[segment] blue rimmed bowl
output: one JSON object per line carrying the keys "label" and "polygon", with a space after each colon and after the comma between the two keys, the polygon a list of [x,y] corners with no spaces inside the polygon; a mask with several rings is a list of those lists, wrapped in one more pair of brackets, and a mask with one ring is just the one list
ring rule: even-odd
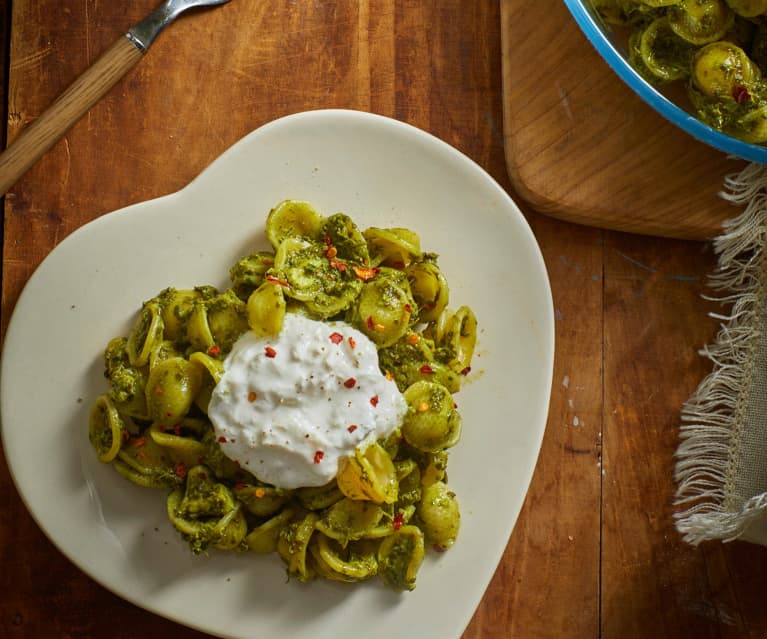
{"label": "blue rimmed bowl", "polygon": [[618,76],[648,104],[671,122],[697,139],[728,154],[750,161],[767,163],[767,146],[745,142],[712,128],[698,119],[686,109],[684,104],[674,102],[642,77],[628,61],[628,51],[615,32],[604,22],[592,7],[589,0],[564,0],[565,4],[587,38]]}

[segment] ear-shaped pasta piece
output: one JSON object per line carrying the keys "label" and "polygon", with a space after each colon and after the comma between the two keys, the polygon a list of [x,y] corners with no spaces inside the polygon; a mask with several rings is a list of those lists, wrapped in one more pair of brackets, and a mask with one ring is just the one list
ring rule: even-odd
{"label": "ear-shaped pasta piece", "polygon": [[367,500],[377,503],[394,503],[398,496],[398,479],[395,467],[391,458],[379,443],[374,442],[362,449],[356,449],[353,457],[345,457],[339,463],[339,468],[336,480],[339,488],[343,494],[354,500]]}
{"label": "ear-shaped pasta piece", "polygon": [[270,517],[277,513],[290,498],[291,492],[285,490],[266,485],[262,486],[244,482],[235,484],[233,489],[235,497],[240,501],[251,514],[260,517]]}
{"label": "ear-shaped pasta piece", "polygon": [[381,264],[398,268],[403,268],[422,256],[420,248],[420,238],[416,233],[408,229],[398,228],[385,228],[370,227],[364,231],[363,235],[368,243],[368,250],[370,255],[371,263],[377,266]]}
{"label": "ear-shaped pasta piece", "polygon": [[422,496],[422,492],[421,473],[417,463],[411,459],[407,459],[395,462],[395,467],[398,479],[399,492],[396,504],[401,508],[419,502]]}
{"label": "ear-shaped pasta piece", "polygon": [[127,339],[126,350],[130,365],[140,367],[148,365],[150,354],[155,346],[163,339],[164,325],[161,315],[160,305],[155,301],[151,301],[144,304],[134,325]]}
{"label": "ear-shaped pasta piece", "polygon": [[653,82],[667,82],[683,79],[689,76],[689,64],[693,50],[692,45],[681,38],[671,29],[666,15],[654,20],[644,27],[636,29],[632,33],[629,40],[629,59],[632,65],[646,77]]}
{"label": "ear-shaped pasta piece", "polygon": [[127,437],[128,432],[122,419],[114,404],[107,395],[102,395],[96,401],[91,409],[89,421],[89,441],[96,451],[99,461],[106,463],[113,461],[117,456],[123,441]]}
{"label": "ear-shaped pasta piece", "polygon": [[309,547],[319,574],[327,579],[349,583],[362,581],[372,577],[377,573],[378,564],[375,549],[368,544],[357,542],[353,542],[344,546],[322,534],[316,534]]}
{"label": "ear-shaped pasta piece", "polygon": [[309,513],[302,520],[288,524],[281,529],[277,545],[277,552],[286,564],[288,574],[302,582],[310,581],[315,575],[315,571],[308,560],[307,549],[315,530],[315,525],[319,517],[314,513]]}
{"label": "ear-shaped pasta piece", "polygon": [[388,586],[396,590],[413,590],[415,586],[417,573],[423,561],[425,553],[425,546],[423,533],[417,526],[405,525],[383,539],[378,551],[378,573]]}
{"label": "ear-shaped pasta piece", "polygon": [[283,241],[290,238],[299,238],[311,240],[318,239],[323,220],[322,216],[307,202],[295,200],[285,200],[273,208],[269,213],[266,220],[266,234],[275,251]]}
{"label": "ear-shaped pasta piece", "polygon": [[176,471],[173,463],[167,451],[156,443],[150,436],[143,434],[139,436],[133,436],[122,447],[113,463],[117,471],[126,478],[140,486],[154,488],[164,488],[177,486],[182,480]]}
{"label": "ear-shaped pasta piece", "polygon": [[336,213],[324,219],[320,232],[320,236],[327,247],[326,256],[345,260],[359,266],[365,267],[369,265],[369,255],[368,246],[362,233],[350,217],[342,213]]}
{"label": "ear-shaped pasta piece", "polygon": [[431,261],[412,262],[405,270],[413,297],[419,309],[418,320],[424,322],[429,322],[437,319],[449,303],[449,287],[446,279],[437,265]]}
{"label": "ear-shaped pasta piece", "polygon": [[192,366],[196,366],[199,370],[200,376],[200,384],[199,389],[195,397],[194,402],[203,412],[207,414],[208,407],[213,390],[220,379],[224,372],[224,366],[222,361],[202,352],[196,351],[189,356],[189,361]]}
{"label": "ear-shaped pasta piece", "polygon": [[229,351],[236,340],[248,329],[246,304],[231,289],[227,289],[225,292],[206,302],[208,325],[215,345],[225,352]]}
{"label": "ear-shaped pasta piece", "polygon": [[712,43],[700,48],[695,55],[692,64],[692,85],[705,96],[730,100],[736,87],[750,84],[758,80],[761,75],[759,69],[748,56],[744,50],[731,42],[722,41]]}
{"label": "ear-shaped pasta piece", "polygon": [[417,508],[418,517],[427,543],[440,549],[446,549],[453,545],[457,537],[460,526],[460,512],[455,493],[449,490],[445,483],[438,481],[425,488],[422,499]]}
{"label": "ear-shaped pasta piece", "polygon": [[116,338],[110,341],[105,351],[105,375],[109,382],[109,397],[113,402],[118,411],[123,415],[143,420],[148,418],[145,395],[146,376],[145,367],[138,368],[130,365],[128,359],[126,338]]}
{"label": "ear-shaped pasta piece", "polygon": [[247,300],[248,296],[263,282],[267,271],[274,266],[274,254],[271,252],[256,252],[239,259],[231,268],[229,273],[232,288],[240,299]]}
{"label": "ear-shaped pasta piece", "polygon": [[461,430],[461,418],[455,407],[453,399],[448,390],[440,384],[426,381],[421,381],[410,386],[403,395],[408,405],[408,410],[403,420],[402,433],[408,443],[422,451],[433,452],[449,448],[459,441]]}
{"label": "ear-shaped pasta piece", "polygon": [[282,285],[267,280],[259,286],[249,297],[247,301],[247,311],[248,325],[253,332],[261,337],[276,336],[281,331],[286,311],[286,304]]}
{"label": "ear-shaped pasta piece", "polygon": [[416,320],[417,305],[412,295],[406,275],[399,270],[383,267],[375,277],[363,285],[352,314],[352,323],[379,347],[386,347],[395,343],[407,333],[411,322]]}
{"label": "ear-shaped pasta piece", "polygon": [[161,446],[167,451],[168,455],[173,462],[182,464],[184,468],[188,468],[198,465],[205,454],[205,447],[200,441],[191,437],[177,435],[158,428],[157,425],[153,425],[147,431],[156,444]]}
{"label": "ear-shaped pasta piece", "polygon": [[182,419],[189,411],[200,388],[201,376],[199,367],[180,357],[174,357],[160,362],[151,369],[146,387],[146,395],[148,411],[151,420],[155,423],[171,427]]}
{"label": "ear-shaped pasta piece", "polygon": [[694,45],[701,45],[720,40],[734,25],[734,14],[728,5],[724,0],[683,0],[668,9],[669,26],[680,38]]}
{"label": "ear-shaped pasta piece", "polygon": [[274,277],[285,284],[283,291],[284,295],[304,303],[311,313],[322,319],[330,317],[348,308],[357,297],[362,287],[362,282],[357,276],[350,265],[336,257],[330,258],[326,245],[310,242],[296,238],[290,238],[283,241],[276,253],[275,262]]}
{"label": "ear-shaped pasta piece", "polygon": [[214,481],[208,469],[203,466],[195,466],[188,471],[186,490],[176,489],[170,494],[167,501],[167,510],[169,518],[176,529],[182,534],[194,553],[201,553],[211,546],[224,550],[234,549],[241,545],[247,532],[247,523],[239,505],[235,500],[227,487]]}
{"label": "ear-shaped pasta piece", "polygon": [[162,317],[164,325],[164,339],[183,342],[186,337],[186,323],[193,310],[196,301],[209,298],[217,292],[214,288],[209,286],[190,289],[182,289],[168,288],[162,291],[157,297],[162,309]]}
{"label": "ear-shaped pasta piece", "polygon": [[451,354],[448,365],[453,371],[465,374],[470,366],[477,339],[477,322],[476,317],[470,308],[462,305],[453,315],[444,334],[443,343]]}
{"label": "ear-shaped pasta piece", "polygon": [[291,509],[285,509],[280,512],[263,523],[252,529],[245,537],[245,543],[252,552],[263,554],[274,552],[276,551],[279,537],[282,529],[290,522],[296,512]]}
{"label": "ear-shaped pasta piece", "polygon": [[380,506],[369,501],[361,501],[345,498],[323,511],[315,525],[316,529],[345,546],[349,541],[363,538],[367,532],[376,526],[383,517],[384,511]]}

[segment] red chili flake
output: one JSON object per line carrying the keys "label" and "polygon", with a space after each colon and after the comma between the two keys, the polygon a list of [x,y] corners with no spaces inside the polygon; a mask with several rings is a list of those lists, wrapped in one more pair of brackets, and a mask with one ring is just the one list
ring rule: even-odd
{"label": "red chili flake", "polygon": [[420,367],[419,370],[421,374],[428,375],[433,374],[433,370],[431,366],[425,364]]}
{"label": "red chili flake", "polygon": [[175,466],[174,468],[176,475],[180,477],[180,478],[184,478],[186,476],[187,472],[186,468],[182,462],[178,462]]}
{"label": "red chili flake", "polygon": [[379,401],[379,399],[378,395],[375,395],[370,398],[370,404],[374,407],[376,407]]}
{"label": "red chili flake", "polygon": [[121,437],[123,442],[128,442],[130,438],[130,433],[126,430],[122,430],[121,433]]}
{"label": "red chili flake", "polygon": [[239,482],[234,485],[234,489],[237,490],[241,490],[245,488],[246,486],[246,484],[241,482]]}
{"label": "red chili flake", "polygon": [[337,332],[335,332],[331,334],[329,338],[332,343],[337,344],[335,345],[340,344],[343,340],[343,335]]}
{"label": "red chili flake", "polygon": [[373,330],[375,329],[375,324],[374,320],[372,316],[368,316],[366,320],[366,324],[368,328],[368,329]]}
{"label": "red chili flake", "polygon": [[146,437],[141,437],[135,441],[135,446],[136,448],[140,448],[144,446],[147,442]]}
{"label": "red chili flake", "polygon": [[356,346],[356,342],[352,336],[351,335],[348,339],[349,344],[352,349],[354,349]]}
{"label": "red chili flake", "polygon": [[180,423],[178,423],[173,426],[173,430],[176,435],[180,435],[181,431],[181,427],[182,428]]}
{"label": "red chili flake", "polygon": [[228,440],[232,443],[235,443],[236,439],[235,438],[231,438]]}
{"label": "red chili flake", "polygon": [[325,252],[325,256],[329,258],[330,259],[332,259],[336,257],[338,252],[337,251],[336,247],[329,245],[326,251]]}
{"label": "red chili flake", "polygon": [[353,270],[358,278],[364,282],[370,281],[379,273],[380,269],[375,267],[371,268],[355,266],[353,266]]}
{"label": "red chili flake", "polygon": [[344,273],[347,269],[347,265],[344,263],[338,260],[332,259],[330,262],[330,266]]}
{"label": "red chili flake", "polygon": [[314,453],[313,463],[318,465],[324,456],[324,452],[321,450],[319,450]]}
{"label": "red chili flake", "polygon": [[279,285],[283,287],[289,287],[289,283],[285,281],[280,279],[273,275],[269,274],[265,276],[265,280]]}
{"label": "red chili flake", "polygon": [[262,488],[260,487],[256,489],[255,494],[256,498],[260,499],[264,497],[266,495],[266,491]]}
{"label": "red chili flake", "polygon": [[395,516],[392,521],[392,526],[394,530],[399,530],[404,523],[404,516],[402,512],[398,512]]}
{"label": "red chili flake", "polygon": [[265,353],[266,357],[271,358],[275,358],[277,353],[275,349],[269,346],[268,346],[266,347],[265,348]]}
{"label": "red chili flake", "polygon": [[349,389],[353,388],[356,384],[356,380],[354,377],[350,377],[343,382],[344,386]]}
{"label": "red chili flake", "polygon": [[221,436],[217,438],[218,443],[226,443],[227,439],[225,438],[227,437]]}
{"label": "red chili flake", "polygon": [[145,460],[147,459],[147,455],[146,454],[143,450],[139,450],[136,454],[140,459]]}
{"label": "red chili flake", "polygon": [[413,345],[417,345],[420,341],[421,338],[419,334],[415,333],[410,333],[408,336],[407,340],[409,344]]}
{"label": "red chili flake", "polygon": [[332,241],[329,235],[325,234],[323,238],[324,243],[328,246],[332,245]]}
{"label": "red chili flake", "polygon": [[471,372],[471,368],[472,367],[468,366],[464,368],[463,368],[460,373],[465,376],[469,374]]}
{"label": "red chili flake", "polygon": [[208,349],[208,354],[214,357],[218,356],[220,354],[221,350],[219,346],[215,344]]}
{"label": "red chili flake", "polygon": [[347,427],[348,432],[351,433],[352,433],[358,428],[357,425],[352,424]]}
{"label": "red chili flake", "polygon": [[407,302],[404,306],[404,310],[409,314],[412,314],[412,306],[408,303]]}
{"label": "red chili flake", "polygon": [[732,91],[732,96],[736,103],[741,104],[751,100],[751,96],[748,90],[745,86],[740,85],[736,85]]}
{"label": "red chili flake", "polygon": [[257,398],[257,393],[254,391],[250,391],[247,396],[247,400],[249,403],[253,403]]}

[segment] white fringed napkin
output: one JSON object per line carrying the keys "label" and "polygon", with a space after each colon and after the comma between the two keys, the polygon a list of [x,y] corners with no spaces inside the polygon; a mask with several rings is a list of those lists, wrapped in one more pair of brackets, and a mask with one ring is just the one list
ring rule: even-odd
{"label": "white fringed napkin", "polygon": [[676,454],[677,510],[675,523],[684,540],[693,544],[715,539],[728,541],[738,537],[760,518],[767,515],[767,165],[749,164],[741,173],[726,177],[722,197],[745,208],[741,214],[723,224],[723,233],[713,241],[719,265],[709,281],[719,300],[729,308],[727,315],[712,315],[721,321],[721,328],[714,343],[701,350],[713,363],[713,370],[701,383],[682,409],[681,441]]}

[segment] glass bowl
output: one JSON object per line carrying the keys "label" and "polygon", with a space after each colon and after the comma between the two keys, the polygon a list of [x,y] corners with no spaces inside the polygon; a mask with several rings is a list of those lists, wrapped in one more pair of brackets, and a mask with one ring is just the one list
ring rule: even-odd
{"label": "glass bowl", "polygon": [[663,116],[695,138],[730,155],[756,162],[767,163],[767,146],[745,142],[714,129],[702,122],[684,108],[671,100],[641,76],[628,61],[628,53],[625,47],[592,7],[589,0],[563,0],[587,38],[618,76],[648,104]]}

